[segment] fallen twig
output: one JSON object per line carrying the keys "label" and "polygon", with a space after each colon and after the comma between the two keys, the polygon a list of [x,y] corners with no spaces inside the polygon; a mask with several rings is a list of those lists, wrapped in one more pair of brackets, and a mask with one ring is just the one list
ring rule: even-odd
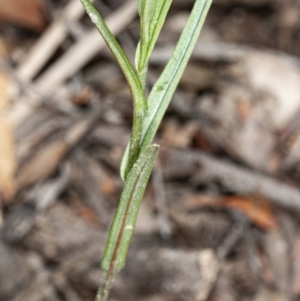
{"label": "fallen twig", "polygon": [[181,167],[186,176],[192,176],[194,172],[196,172],[195,181],[202,179],[208,180],[210,179],[220,181],[223,185],[240,194],[247,195],[259,195],[264,197],[278,205],[295,210],[300,211],[300,190],[279,180],[273,178],[269,176],[238,166],[235,164],[228,161],[217,159],[202,152],[196,151],[187,151],[174,150],[165,152],[165,173],[166,177],[172,177],[175,167],[178,171]]}
{"label": "fallen twig", "polygon": [[33,47],[20,65],[17,70],[17,75],[21,78],[25,80],[30,80],[34,78],[51,56],[54,53],[64,40],[68,33],[67,22],[72,21],[78,20],[83,14],[84,10],[79,0],[72,0],[69,4],[59,18],[53,22],[43,35]]}
{"label": "fallen twig", "polygon": [[[35,81],[35,88],[47,96],[53,94],[54,89],[56,92],[62,84],[69,78],[75,74],[105,46],[105,42],[99,35],[98,31],[95,29],[91,29],[85,36],[76,43],[46,71]],[[109,15],[106,21],[112,32],[116,35],[120,32],[133,20],[136,15],[136,5],[135,1],[128,1],[116,11]],[[9,113],[9,118],[14,125],[19,125],[30,116],[35,107],[37,107],[41,102],[41,98],[34,95],[18,101]],[[24,74],[28,74],[29,77],[37,71],[18,71]],[[50,48],[47,52],[53,51],[55,44],[44,45]],[[28,70],[31,68],[37,68],[34,70],[40,70],[36,67],[28,67]],[[46,50],[39,50],[44,52],[43,56],[45,56]],[[36,65],[41,64],[37,61]]]}

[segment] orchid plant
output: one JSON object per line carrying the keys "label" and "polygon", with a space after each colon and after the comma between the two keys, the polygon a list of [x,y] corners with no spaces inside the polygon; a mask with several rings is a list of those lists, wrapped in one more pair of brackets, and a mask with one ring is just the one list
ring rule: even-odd
{"label": "orchid plant", "polygon": [[192,11],[172,55],[159,78],[154,85],[147,99],[145,90],[149,60],[168,13],[172,0],[138,0],[137,7],[140,19],[140,40],[136,48],[135,61],[135,68],[129,61],[126,55],[107,25],[101,15],[89,0],[81,0],[87,13],[110,49],[121,69],[130,88],[134,107],[131,139],[125,151],[121,165],[121,175],[124,185],[119,204],[111,226],[101,264],[104,274],[95,301],[103,301],[107,300],[115,275],[124,267],[128,250],[133,233],[140,205],[159,150],[159,146],[151,143],[154,137],[175,91],[196,43],[205,19],[211,4],[213,0],[196,0]]}

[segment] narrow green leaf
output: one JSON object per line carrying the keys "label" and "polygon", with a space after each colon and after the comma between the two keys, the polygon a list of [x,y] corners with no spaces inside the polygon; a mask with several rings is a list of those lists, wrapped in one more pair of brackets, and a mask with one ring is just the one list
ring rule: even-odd
{"label": "narrow green leaf", "polygon": [[142,14],[142,8],[144,4],[144,0],[138,0],[138,12],[140,17]]}
{"label": "narrow green leaf", "polygon": [[205,19],[212,1],[213,0],[197,0],[194,5],[192,12],[186,25],[182,33],[179,41],[172,56],[160,77],[155,84],[148,98],[148,109],[143,121],[142,131],[142,137],[141,152],[149,146],[155,135],[161,121],[169,104],[190,57],[193,49],[196,43]]}
{"label": "narrow green leaf", "polygon": [[144,0],[140,5],[140,33],[141,37],[137,47],[135,60],[135,64],[137,69],[139,78],[142,86],[144,89],[146,81],[147,65],[146,57],[148,48],[151,41],[151,23],[153,16],[155,12],[155,4],[156,0]]}
{"label": "narrow green leaf", "polygon": [[143,87],[145,86],[147,69],[148,69],[148,63],[152,52],[162,27],[171,4],[173,0],[143,0],[140,4],[141,29],[140,30],[141,34],[141,38],[137,48],[135,62],[138,73],[141,83]]}
{"label": "narrow green leaf", "polygon": [[155,7],[155,11],[150,24],[150,29],[151,35],[150,40],[151,42],[147,50],[147,54],[145,58],[146,62],[147,60],[148,62],[152,52],[162,28],[166,18],[168,12],[172,2],[172,0],[156,0]]}
{"label": "narrow green leaf", "polygon": [[114,274],[123,268],[125,262],[128,249],[135,225],[139,208],[152,170],[158,153],[159,147],[158,145],[151,145],[141,154],[129,173],[125,183],[120,202],[111,227],[104,254],[102,261],[102,268],[110,274]]}
{"label": "narrow green leaf", "polygon": [[143,116],[147,108],[147,103],[144,92],[139,79],[136,74],[126,55],[122,49],[114,36],[99,13],[89,0],[81,0],[82,3],[86,11],[95,25],[118,62],[121,69],[129,85],[132,96],[134,103],[134,110],[133,127],[129,151],[128,159],[128,163],[126,167],[126,172],[130,170],[137,158],[139,153],[140,141],[141,127]]}
{"label": "narrow green leaf", "polygon": [[[189,59],[193,49],[196,43],[205,19],[211,4],[213,0],[197,0],[194,5],[192,12],[179,40],[174,52],[166,67],[154,86],[148,98],[148,108],[143,121],[141,141],[142,141],[141,152],[148,147],[151,143],[168,106]],[[128,153],[128,146],[122,159],[121,168],[121,175],[123,172],[124,168],[127,164],[129,158]]]}

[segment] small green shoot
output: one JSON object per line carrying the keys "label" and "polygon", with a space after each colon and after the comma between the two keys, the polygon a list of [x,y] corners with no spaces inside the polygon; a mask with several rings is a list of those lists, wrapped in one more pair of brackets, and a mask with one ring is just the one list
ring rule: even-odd
{"label": "small green shoot", "polygon": [[175,91],[196,43],[198,38],[206,16],[212,1],[209,0],[205,1],[204,0],[195,2],[194,7],[187,23],[183,31],[173,54],[163,72],[155,84],[148,98],[148,109],[142,123],[141,145],[140,150],[141,152],[149,146],[153,139]]}
{"label": "small green shoot", "polygon": [[146,81],[146,76],[148,67],[148,63],[152,52],[165,20],[167,14],[169,10],[172,0],[139,0],[139,13],[141,22],[140,29],[141,37],[136,52],[135,64],[141,83],[142,87],[145,87]]}
{"label": "small green shoot", "polygon": [[106,301],[116,273],[124,267],[128,250],[142,199],[159,150],[159,145],[151,145],[153,139],[174,93],[195,45],[212,1],[213,0],[196,0],[188,21],[183,31],[173,54],[161,75],[154,86],[147,101],[144,92],[149,60],[169,10],[172,0],[138,0],[137,8],[140,16],[140,40],[137,47],[135,61],[136,73],[124,52],[98,12],[89,0],[81,0],[81,1],[92,21],[95,25],[115,57],[127,81],[132,95],[134,107],[132,136],[123,158],[121,166],[121,176],[124,181],[124,185],[120,203],[111,226],[104,253],[101,266],[104,271],[104,275],[95,301]]}
{"label": "small green shoot", "polygon": [[121,69],[125,77],[130,88],[133,100],[134,106],[134,113],[132,135],[130,143],[128,165],[129,171],[137,159],[139,151],[140,138],[141,132],[141,126],[144,114],[147,108],[147,102],[140,81],[137,76],[125,53],[110,30],[107,26],[104,20],[96,9],[93,5],[89,0],[81,0],[81,1],[91,20],[95,25],[118,62]]}

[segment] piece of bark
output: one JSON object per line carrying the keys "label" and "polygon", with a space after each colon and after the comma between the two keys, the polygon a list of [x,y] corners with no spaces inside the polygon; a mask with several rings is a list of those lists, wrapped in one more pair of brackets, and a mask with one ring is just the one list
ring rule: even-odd
{"label": "piece of bark", "polygon": [[187,178],[193,178],[194,183],[213,180],[218,181],[223,185],[232,191],[241,195],[257,195],[262,196],[278,205],[294,210],[300,211],[300,190],[283,182],[258,172],[241,167],[228,161],[218,159],[199,151],[188,151],[170,150],[163,153],[165,164],[164,172],[167,179],[175,178],[179,176]]}

